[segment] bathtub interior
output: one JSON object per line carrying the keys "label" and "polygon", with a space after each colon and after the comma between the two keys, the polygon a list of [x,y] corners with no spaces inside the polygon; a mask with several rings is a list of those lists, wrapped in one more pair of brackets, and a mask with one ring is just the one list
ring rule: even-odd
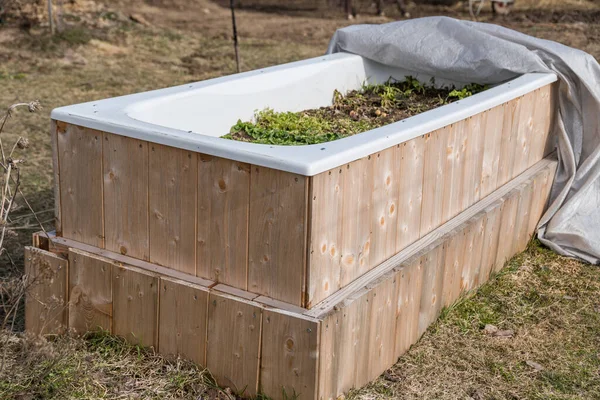
{"label": "bathtub interior", "polygon": [[[240,76],[235,79],[219,79],[203,82],[198,88],[191,84],[188,90],[135,103],[129,106],[125,111],[129,117],[142,122],[178,130],[215,137],[219,137],[229,132],[230,128],[239,120],[252,120],[256,111],[270,108],[276,111],[299,111],[331,105],[334,89],[343,93],[361,88],[365,84],[376,84],[385,82],[390,78],[401,80],[408,75],[416,76],[421,82],[429,82],[432,77],[416,72],[403,70],[386,66],[354,55],[343,54],[314,59],[310,62],[288,64],[287,68],[271,68]],[[450,85],[461,86],[466,83],[446,81],[436,78],[436,86]]]}

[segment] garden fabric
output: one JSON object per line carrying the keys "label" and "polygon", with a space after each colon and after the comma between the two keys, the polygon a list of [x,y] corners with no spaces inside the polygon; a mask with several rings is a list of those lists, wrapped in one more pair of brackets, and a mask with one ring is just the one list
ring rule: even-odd
{"label": "garden fabric", "polygon": [[391,66],[459,82],[474,82],[482,84],[498,84],[526,73],[555,72],[559,79],[558,113],[553,125],[559,163],[551,193],[549,207],[538,225],[538,237],[546,245],[561,254],[579,258],[594,264],[600,264],[600,65],[592,56],[582,51],[551,41],[535,38],[497,25],[452,19],[447,17],[429,17],[378,25],[355,25],[338,30],[331,39],[327,53],[348,52]]}

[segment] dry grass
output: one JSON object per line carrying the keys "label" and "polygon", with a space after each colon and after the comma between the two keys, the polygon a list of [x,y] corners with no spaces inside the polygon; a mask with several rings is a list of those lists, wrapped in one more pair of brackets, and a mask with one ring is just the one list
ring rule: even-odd
{"label": "dry grass", "polygon": [[[523,399],[600,399],[599,323],[600,273],[596,268],[561,258],[535,246],[511,262],[510,268],[472,297],[453,307],[393,369],[372,385],[351,395],[358,398]],[[235,69],[228,11],[209,1],[157,0],[111,1],[105,5],[101,1],[81,0],[66,3],[63,15],[65,31],[51,39],[45,27],[26,30],[0,26],[0,106],[39,98],[44,107],[41,112],[10,120],[3,135],[8,142],[22,135],[31,141],[27,161],[22,167],[25,194],[50,230],[53,205],[50,142],[48,133],[49,111],[58,106],[165,87],[232,73]],[[8,348],[11,366],[0,372],[0,398],[74,398],[195,398],[220,394],[206,384],[206,373],[187,363],[164,359],[104,335],[84,340],[62,337],[49,342],[11,334]],[[237,13],[243,70],[248,70],[322,54],[333,31],[350,23],[342,18],[343,12],[259,12],[244,8]],[[509,17],[492,20],[487,10],[481,19],[499,23],[528,34],[565,43],[600,57],[600,3],[596,0],[517,0],[517,9]],[[19,230],[8,246],[18,266],[22,266],[22,245],[31,243],[31,232],[39,229],[25,210],[13,217],[32,221],[30,229]],[[464,2],[454,7],[413,5],[410,12],[416,16],[441,14],[468,19]],[[487,323],[516,331],[512,339],[491,338],[481,330]],[[386,10],[390,18],[377,18],[366,12],[354,22],[365,23],[388,22],[399,16],[391,5]],[[129,21],[128,14],[139,13],[152,24],[144,26]],[[541,364],[540,372],[526,362]],[[9,262],[1,259],[0,272]]]}

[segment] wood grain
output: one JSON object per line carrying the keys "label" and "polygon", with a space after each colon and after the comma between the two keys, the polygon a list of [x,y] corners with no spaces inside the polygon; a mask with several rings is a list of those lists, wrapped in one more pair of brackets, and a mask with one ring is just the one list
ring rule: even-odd
{"label": "wood grain", "polygon": [[67,291],[68,261],[50,252],[26,246],[24,252],[24,263],[27,289],[25,299],[25,329],[29,332],[40,335],[65,333],[67,325]]}
{"label": "wood grain", "polygon": [[200,154],[198,164],[198,213],[197,262],[197,275],[243,289],[247,289],[248,262],[248,231],[250,180],[250,164]]}
{"label": "wood grain", "polygon": [[450,127],[446,127],[428,134],[425,137],[423,189],[421,212],[420,238],[435,229],[443,223],[443,201],[444,179],[444,169],[446,157],[447,145],[449,138]]}
{"label": "wood grain", "polygon": [[102,132],[69,124],[65,126],[59,123],[60,127],[57,131],[58,156],[60,187],[60,198],[61,216],[62,234],[68,238],[99,247],[104,247],[103,200],[102,164],[103,160]]}
{"label": "wood grain", "polygon": [[104,197],[105,219],[106,249],[126,255],[149,261],[148,203],[148,142],[117,135],[105,133],[103,143]]}
{"label": "wood grain", "polygon": [[423,175],[424,147],[425,137],[418,137],[400,145],[401,153],[400,168],[401,180],[398,182],[399,190],[397,226],[396,252],[398,252],[418,239],[421,225],[421,213],[423,189]]}
{"label": "wood grain", "polygon": [[207,322],[208,292],[206,288],[183,281],[166,277],[160,277],[160,287],[159,334],[159,352],[163,354],[178,355],[203,366],[207,364],[205,358],[207,335]]}
{"label": "wood grain", "polygon": [[189,151],[150,143],[149,160],[149,227],[149,254],[151,262],[181,271],[195,276],[196,252],[196,221],[197,159],[197,154]]}
{"label": "wood grain", "polygon": [[69,328],[80,334],[98,330],[112,332],[112,313],[113,309],[112,286],[112,263],[108,260],[78,249],[69,248]]}
{"label": "wood grain", "polygon": [[481,127],[484,134],[483,146],[481,179],[480,194],[481,198],[485,197],[495,190],[498,186],[498,170],[499,168],[501,144],[503,139],[503,112],[505,105],[499,107],[495,107],[485,112],[485,124]]}

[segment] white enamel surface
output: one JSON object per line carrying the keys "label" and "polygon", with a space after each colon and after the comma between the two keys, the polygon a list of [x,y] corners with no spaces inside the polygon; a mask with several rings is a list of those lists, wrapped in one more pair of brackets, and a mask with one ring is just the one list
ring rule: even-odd
{"label": "white enamel surface", "polygon": [[[85,127],[212,155],[309,176],[328,170],[469,117],[556,81],[555,74],[528,74],[468,98],[383,127],[335,141],[317,145],[289,146],[265,145],[220,139],[238,119],[248,120],[252,118],[255,111],[268,107],[278,111],[296,111],[330,105],[334,88],[343,93],[360,87],[365,83],[381,83],[392,77],[401,79],[406,75],[413,75],[425,82],[431,77],[413,72],[390,68],[355,55],[339,53],[312,59],[175,87],[58,108],[52,111],[51,118]],[[436,80],[437,85],[455,84],[460,86],[466,83]]]}

